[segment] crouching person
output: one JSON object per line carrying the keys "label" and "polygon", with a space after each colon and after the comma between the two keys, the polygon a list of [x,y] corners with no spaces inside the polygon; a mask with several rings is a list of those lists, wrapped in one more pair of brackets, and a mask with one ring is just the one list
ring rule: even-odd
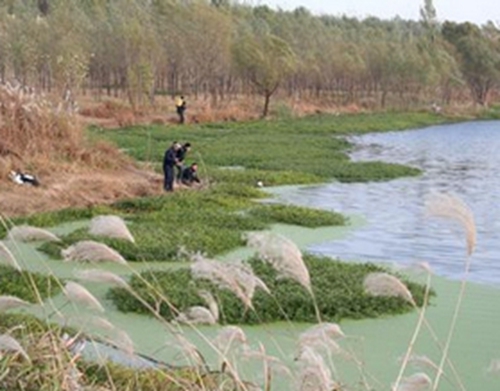
{"label": "crouching person", "polygon": [[183,170],[181,174],[181,181],[184,185],[191,186],[196,182],[197,184],[201,183],[197,173],[198,167],[197,163],[192,163],[191,165]]}

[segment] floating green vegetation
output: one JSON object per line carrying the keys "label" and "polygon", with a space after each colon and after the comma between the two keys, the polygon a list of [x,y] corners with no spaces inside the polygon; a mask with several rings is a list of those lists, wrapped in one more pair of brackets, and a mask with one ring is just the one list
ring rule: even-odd
{"label": "floating green vegetation", "polygon": [[39,298],[43,300],[60,292],[61,290],[60,282],[54,276],[45,276],[38,273],[33,273],[26,271],[19,271],[10,267],[0,265],[0,295],[8,295],[17,297],[20,299],[33,303],[37,303]]}
{"label": "floating green vegetation", "polygon": [[[249,262],[254,272],[269,288],[271,295],[257,288],[252,301],[255,310],[246,309],[240,300],[231,291],[218,289],[209,280],[194,280],[189,269],[185,268],[169,271],[146,272],[131,278],[130,285],[135,292],[153,308],[160,303],[160,315],[169,321],[177,315],[171,308],[183,311],[192,306],[201,306],[205,304],[198,294],[201,289],[210,291],[216,299],[221,311],[220,322],[231,324],[255,324],[287,320],[303,322],[317,322],[313,301],[310,295],[302,285],[290,279],[280,279],[274,269],[268,264],[254,258]],[[367,274],[375,272],[388,272],[385,268],[372,264],[358,264],[335,261],[328,258],[305,255],[304,260],[310,274],[314,294],[323,321],[337,322],[345,318],[356,319],[409,312],[413,307],[401,298],[391,297],[376,297],[366,294],[363,287],[363,281]],[[151,311],[127,290],[122,288],[111,288],[107,295],[114,303],[120,311],[128,312],[132,311],[146,314]],[[417,304],[422,305],[425,286],[403,280],[412,293]],[[165,298],[169,301],[167,305]]]}
{"label": "floating green vegetation", "polygon": [[270,223],[278,222],[280,223],[315,228],[325,226],[339,226],[347,224],[347,219],[339,213],[331,212],[292,205],[270,204],[262,204],[262,205],[255,207],[250,210],[250,213],[263,221]]}
{"label": "floating green vegetation", "polygon": [[[256,121],[252,122],[197,125],[187,125],[183,127],[171,127],[167,133],[163,126],[133,127],[104,132],[94,129],[91,135],[111,140],[138,160],[160,163],[165,149],[175,140],[189,140],[194,147],[187,159],[201,164],[201,173],[211,180],[238,182],[253,186],[258,180],[270,185],[317,183],[335,179],[342,182],[377,181],[406,176],[418,175],[420,170],[404,166],[379,162],[351,162],[347,154],[352,145],[341,136],[378,131],[384,131],[414,128],[449,121],[447,117],[426,113],[391,113],[382,113],[347,115],[321,115],[272,121]],[[241,169],[227,169],[232,167]]]}
{"label": "floating green vegetation", "polygon": [[[171,261],[182,260],[186,253],[200,252],[213,256],[227,252],[244,244],[242,234],[247,231],[264,230],[274,223],[286,223],[309,227],[336,225],[344,225],[347,221],[340,215],[333,212],[316,210],[302,207],[275,205],[263,205],[253,202],[252,198],[261,197],[265,194],[255,188],[229,183],[222,183],[208,190],[183,192],[177,192],[168,196],[144,198],[120,201],[108,207],[107,212],[124,216],[135,239],[135,244],[124,240],[91,236],[84,227],[60,238],[61,242],[44,243],[40,249],[55,259],[61,259],[61,250],[78,241],[85,240],[96,240],[104,243],[115,249],[128,261]],[[79,213],[58,214],[57,217],[80,216]],[[88,217],[92,217],[101,210],[95,209]],[[53,222],[58,220],[46,219]]]}

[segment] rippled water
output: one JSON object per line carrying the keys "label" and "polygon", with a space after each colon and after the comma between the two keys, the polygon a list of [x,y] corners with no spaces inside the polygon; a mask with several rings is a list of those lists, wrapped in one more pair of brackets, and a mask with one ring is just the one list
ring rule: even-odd
{"label": "rippled water", "polygon": [[462,277],[466,251],[464,234],[458,226],[438,218],[430,218],[425,212],[425,202],[433,192],[451,193],[466,202],[474,214],[477,228],[477,247],[472,257],[472,266],[469,280],[500,286],[500,121],[489,121],[437,126],[416,130],[366,135],[350,139],[358,145],[352,155],[353,160],[380,160],[407,164],[423,169],[425,174],[416,178],[405,178],[382,183],[345,184],[333,183],[321,186],[305,187],[280,195],[281,200],[302,205],[339,211],[346,214],[366,216],[367,224],[341,240],[333,240],[308,248],[311,252],[353,260],[394,262],[407,265],[417,262],[428,261],[437,274],[457,279]]}

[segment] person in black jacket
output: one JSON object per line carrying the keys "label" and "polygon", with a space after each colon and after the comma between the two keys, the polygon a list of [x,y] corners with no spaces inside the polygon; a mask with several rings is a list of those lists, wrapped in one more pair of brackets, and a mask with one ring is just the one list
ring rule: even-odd
{"label": "person in black jacket", "polygon": [[171,147],[166,150],[164,156],[163,160],[164,182],[164,190],[169,192],[174,190],[174,181],[175,175],[174,168],[178,163],[177,155],[177,151],[181,148],[180,143],[174,142]]}
{"label": "person in black jacket", "polygon": [[191,186],[194,182],[199,183],[201,183],[197,173],[198,167],[196,162],[194,162],[188,167],[183,170],[181,176],[181,180],[184,185]]}
{"label": "person in black jacket", "polygon": [[177,176],[177,181],[181,181],[181,176],[184,169],[186,169],[186,166],[184,165],[184,161],[187,154],[190,150],[192,145],[188,142],[186,142],[177,150],[176,154],[177,162],[176,166],[178,171]]}

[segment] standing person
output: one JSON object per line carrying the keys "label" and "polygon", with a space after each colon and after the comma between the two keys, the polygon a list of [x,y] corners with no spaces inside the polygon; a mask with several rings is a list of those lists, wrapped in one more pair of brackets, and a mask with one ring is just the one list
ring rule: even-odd
{"label": "standing person", "polygon": [[198,167],[196,162],[195,162],[190,165],[190,166],[183,170],[181,178],[181,180],[184,185],[191,186],[194,182],[199,183],[201,183],[197,173]]}
{"label": "standing person", "polygon": [[181,180],[181,176],[183,171],[186,167],[184,164],[184,160],[187,154],[190,150],[192,145],[188,142],[186,142],[178,149],[176,153],[177,163],[176,165],[178,170],[177,179],[179,181]]}
{"label": "standing person", "polygon": [[177,151],[181,148],[180,143],[174,142],[171,147],[166,150],[164,156],[163,160],[164,182],[164,190],[170,192],[174,190],[174,179],[175,177],[174,168],[177,164]]}
{"label": "standing person", "polygon": [[176,98],[175,106],[176,104],[176,110],[179,117],[179,123],[183,125],[185,120],[184,113],[186,109],[186,102],[183,96],[180,96]]}

